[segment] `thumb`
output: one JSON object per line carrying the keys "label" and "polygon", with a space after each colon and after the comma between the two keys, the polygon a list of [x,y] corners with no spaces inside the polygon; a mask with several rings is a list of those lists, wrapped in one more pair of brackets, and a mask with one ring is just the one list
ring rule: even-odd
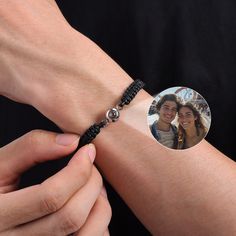
{"label": "thumb", "polygon": [[10,176],[17,178],[25,171],[38,163],[44,162],[48,160],[53,160],[63,156],[67,155],[76,149],[79,140],[79,136],[72,134],[58,134],[51,132],[40,130],[34,130],[17,139],[11,143],[5,146],[0,149],[0,179],[5,177],[7,178]]}

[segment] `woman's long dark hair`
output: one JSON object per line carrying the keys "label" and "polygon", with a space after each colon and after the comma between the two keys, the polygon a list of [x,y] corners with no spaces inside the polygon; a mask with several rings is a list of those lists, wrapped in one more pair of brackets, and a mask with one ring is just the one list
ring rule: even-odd
{"label": "woman's long dark hair", "polygon": [[[202,129],[204,132],[205,134],[207,131],[207,129],[203,123],[201,115],[194,105],[190,102],[188,102],[184,104],[180,104],[178,108],[178,113],[179,111],[182,107],[186,107],[190,109],[193,113],[193,116],[197,118],[194,122],[195,122],[195,126],[197,130],[197,134],[199,137],[200,133],[200,129]],[[185,133],[185,131],[181,125],[179,125],[179,129],[180,133]]]}

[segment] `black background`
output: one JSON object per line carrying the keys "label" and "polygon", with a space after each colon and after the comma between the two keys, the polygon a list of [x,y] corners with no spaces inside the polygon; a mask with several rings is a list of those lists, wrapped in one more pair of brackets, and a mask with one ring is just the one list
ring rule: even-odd
{"label": "black background", "polygon": [[[102,0],[98,1],[58,0],[57,2],[64,15],[71,25],[94,41],[117,62],[133,78],[138,78],[146,82],[146,89],[152,96],[167,88],[175,86],[187,86],[199,92],[207,101],[211,109],[212,117],[212,122],[210,130],[206,139],[219,150],[233,159],[236,157],[234,145],[235,137],[235,107],[236,45],[236,2],[232,0],[195,0],[172,0],[120,1]],[[16,138],[33,129],[39,128],[49,130],[60,131],[55,125],[29,106],[15,103],[0,96],[0,107],[1,111],[0,122],[0,145],[3,146]],[[113,210],[113,215],[110,227],[110,235],[149,235],[149,234],[113,190],[108,185],[108,194]],[[45,163],[30,170],[23,176],[21,184],[22,187],[40,182],[60,169],[65,165],[66,161],[54,161]]]}

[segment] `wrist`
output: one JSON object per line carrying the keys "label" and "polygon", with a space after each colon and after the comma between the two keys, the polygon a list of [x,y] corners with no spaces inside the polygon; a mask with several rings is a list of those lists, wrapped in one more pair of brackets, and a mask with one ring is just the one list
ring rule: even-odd
{"label": "wrist", "polygon": [[132,80],[121,68],[94,43],[84,36],[79,33],[76,33],[70,44],[70,57],[64,59],[59,63],[62,65],[54,68],[58,69],[53,72],[48,79],[48,83],[43,82],[36,85],[32,91],[34,99],[31,104],[34,106],[50,119],[52,120],[64,130],[72,132],[77,132],[82,134],[89,126],[103,118],[105,111],[118,103],[124,91],[130,84]]}

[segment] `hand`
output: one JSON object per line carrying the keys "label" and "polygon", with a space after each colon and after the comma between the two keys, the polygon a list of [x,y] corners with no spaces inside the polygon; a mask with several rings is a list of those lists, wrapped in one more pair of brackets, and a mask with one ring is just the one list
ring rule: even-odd
{"label": "hand", "polygon": [[[62,60],[66,53],[70,53],[66,47],[66,43],[73,40],[73,30],[66,21],[57,6],[54,0],[46,0],[36,1],[26,0],[22,2],[11,0],[4,0],[0,2],[0,52],[0,69],[1,73],[0,78],[0,93],[20,102],[29,102],[25,93],[34,88],[40,86],[40,82],[45,81],[49,82],[50,72],[58,69],[59,65],[63,63],[64,67],[59,69],[66,69],[66,65],[65,60]],[[54,70],[50,69],[54,65],[55,66]]]}
{"label": "hand", "polygon": [[0,235],[41,235],[45,236],[50,235],[67,235],[76,232],[75,235],[105,235],[111,215],[110,206],[102,190],[102,179],[96,168],[92,164],[95,157],[95,149],[93,145],[86,145],[77,152],[66,167],[56,174],[45,181],[41,184],[19,190],[16,190],[20,175],[26,170],[37,163],[55,159],[69,154],[75,149],[78,143],[78,135],[61,134],[57,136],[53,132],[39,131],[33,131],[5,146],[0,149]]}
{"label": "hand", "polygon": [[[8,97],[16,101],[32,105],[66,131],[83,133],[86,129],[100,117],[103,118],[105,112],[111,105],[115,105],[123,92],[131,82],[130,77],[110,58],[94,43],[86,37],[72,28],[66,21],[61,13],[54,0],[42,0],[38,1],[26,0],[22,1],[6,0],[1,0],[0,5],[0,69],[1,73],[0,78],[0,94]],[[72,112],[76,110],[76,117]]]}

